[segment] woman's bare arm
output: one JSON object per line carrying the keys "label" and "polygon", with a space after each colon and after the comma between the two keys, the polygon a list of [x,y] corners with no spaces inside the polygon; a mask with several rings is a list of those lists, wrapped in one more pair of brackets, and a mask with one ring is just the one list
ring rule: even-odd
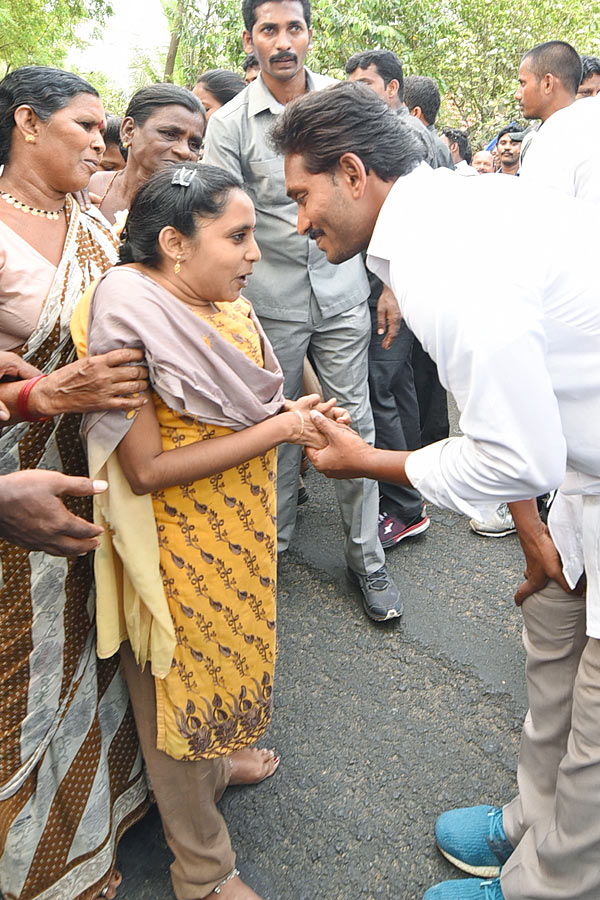
{"label": "woman's bare arm", "polygon": [[163,451],[159,425],[153,402],[149,402],[140,409],[129,431],[118,447],[118,458],[124,473],[134,493],[143,494],[175,485],[188,483],[221,472],[262,454],[284,442],[303,444],[314,447],[323,446],[325,442],[314,427],[308,412],[320,399],[316,394],[296,401],[291,410],[282,412],[258,424],[230,434],[207,440],[202,440],[171,450]]}

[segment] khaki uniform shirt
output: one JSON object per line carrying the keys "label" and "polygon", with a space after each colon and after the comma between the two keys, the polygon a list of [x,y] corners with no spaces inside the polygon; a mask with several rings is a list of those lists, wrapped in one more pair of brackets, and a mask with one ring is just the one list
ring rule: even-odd
{"label": "khaki uniform shirt", "polygon": [[[249,86],[211,116],[206,133],[204,162],[226,169],[242,179],[255,205],[257,218],[256,237],[262,256],[244,292],[260,317],[307,323],[312,291],[322,316],[328,318],[354,307],[369,297],[369,287],[363,262],[359,255],[339,265],[330,264],[312,239],[297,233],[297,205],[285,194],[284,160],[271,149],[268,138],[269,129],[284,107],[271,95],[260,74]],[[335,83],[333,79],[315,74],[305,68],[308,91],[323,89]]]}

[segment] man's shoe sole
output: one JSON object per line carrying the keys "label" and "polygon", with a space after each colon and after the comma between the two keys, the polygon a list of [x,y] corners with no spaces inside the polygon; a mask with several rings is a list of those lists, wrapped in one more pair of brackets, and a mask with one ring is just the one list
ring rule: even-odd
{"label": "man's shoe sole", "polygon": [[504,537],[514,533],[516,533],[516,527],[508,528],[501,531],[492,531],[480,530],[475,527],[470,520],[469,525],[472,531],[479,536],[482,536],[496,538]]}
{"label": "man's shoe sole", "polygon": [[492,879],[498,877],[500,872],[500,866],[488,866],[490,867],[481,866],[479,867],[470,865],[461,860],[454,857],[443,849],[438,844],[438,849],[443,856],[453,865],[460,870],[470,875],[487,879]]}
{"label": "man's shoe sole", "polygon": [[403,614],[403,605],[400,611],[394,610],[389,610],[386,615],[377,615],[371,610],[363,593],[363,607],[365,612],[370,619],[377,622],[384,622],[396,618],[400,618]]}
{"label": "man's shoe sole", "polygon": [[410,527],[395,538],[384,541],[381,542],[384,549],[389,549],[395,546],[403,540],[407,538],[413,537],[425,532],[430,527],[430,519],[427,517],[423,522],[423,520]]}

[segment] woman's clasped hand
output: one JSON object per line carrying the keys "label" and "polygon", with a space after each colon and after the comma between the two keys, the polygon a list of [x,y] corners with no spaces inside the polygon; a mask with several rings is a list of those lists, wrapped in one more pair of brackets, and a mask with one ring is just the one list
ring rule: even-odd
{"label": "woman's clasped hand", "polygon": [[310,414],[314,410],[335,422],[346,425],[350,424],[350,415],[347,410],[336,406],[336,398],[331,398],[327,401],[322,401],[318,394],[311,394],[300,398],[296,401],[285,400],[282,412],[295,412],[297,419],[297,434],[287,439],[288,443],[298,444],[316,450],[325,448],[327,444],[327,439],[316,426]]}

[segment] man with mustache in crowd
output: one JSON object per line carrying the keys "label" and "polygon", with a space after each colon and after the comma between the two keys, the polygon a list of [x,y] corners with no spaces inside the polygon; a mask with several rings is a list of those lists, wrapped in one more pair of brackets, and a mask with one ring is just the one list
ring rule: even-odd
{"label": "man with mustache in crowd", "polygon": [[497,155],[499,163],[499,167],[498,172],[505,175],[516,175],[519,169],[522,135],[513,125],[507,125],[499,132],[497,143]]}
{"label": "man with mustache in crowd", "polygon": [[[327,398],[332,396],[351,413],[354,426],[369,443],[375,438],[368,390],[368,351],[372,324],[368,305],[369,287],[363,262],[359,254],[339,266],[332,266],[319,248],[320,234],[300,235],[296,232],[296,204],[286,196],[283,158],[275,153],[269,141],[270,128],[289,102],[304,94],[330,86],[334,80],[315,74],[303,66],[312,39],[310,0],[242,0],[244,50],[255,55],[262,70],[255,82],[210,117],[206,135],[204,161],[231,171],[244,181],[257,210],[256,238],[263,255],[244,294],[251,301],[272,344],[285,376],[285,396],[292,399],[301,395],[304,357],[309,354]],[[336,486],[349,574],[361,590],[365,612],[377,622],[400,616],[404,607],[398,590],[388,575],[383,548],[378,536],[379,495],[374,480],[342,481]],[[287,550],[295,525],[301,447],[281,445],[278,464],[278,551]]]}

